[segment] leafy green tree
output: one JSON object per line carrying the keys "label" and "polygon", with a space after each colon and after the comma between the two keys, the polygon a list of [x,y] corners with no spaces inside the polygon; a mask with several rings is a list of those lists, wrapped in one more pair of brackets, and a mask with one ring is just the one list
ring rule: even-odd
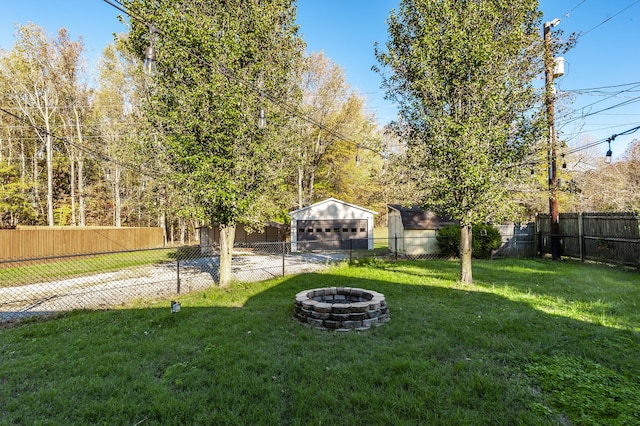
{"label": "leafy green tree", "polygon": [[16,226],[19,222],[26,223],[33,219],[33,211],[27,198],[27,192],[31,185],[20,178],[19,168],[15,164],[11,164],[0,159],[0,227],[7,226]]}
{"label": "leafy green tree", "polygon": [[312,54],[305,58],[301,71],[300,82],[302,93],[302,103],[301,110],[309,120],[301,124],[297,145],[293,154],[296,158],[297,170],[298,207],[301,208],[323,198],[334,196],[357,203],[349,187],[354,186],[363,187],[362,171],[355,170],[356,160],[364,159],[368,151],[364,148],[378,145],[380,139],[374,121],[374,117],[365,112],[365,98],[353,91],[347,83],[343,69],[321,52]]}
{"label": "leafy green tree", "polygon": [[[472,246],[473,257],[479,259],[490,259],[493,250],[498,249],[502,243],[502,239],[498,229],[489,224],[478,224],[473,226],[472,231],[474,235]],[[438,243],[441,253],[446,255],[458,257],[460,253],[459,249],[461,237],[460,225],[449,225],[439,230],[437,238]]]}
{"label": "leafy green tree", "polygon": [[232,250],[236,224],[261,218],[264,206],[259,202],[282,178],[281,159],[287,151],[279,144],[289,108],[281,107],[291,102],[292,84],[302,52],[302,43],[297,34],[293,0],[235,0],[219,1],[131,0],[124,3],[133,16],[144,18],[145,24],[134,18],[127,48],[141,56],[152,43],[157,53],[157,71],[152,80],[147,106],[148,116],[158,133],[159,155],[170,167],[170,176],[175,185],[191,195],[200,215],[220,227],[220,286],[226,286],[230,282]]}
{"label": "leafy green tree", "polygon": [[510,205],[509,182],[516,178],[513,166],[528,154],[537,138],[536,116],[532,109],[536,104],[536,97],[531,82],[540,71],[540,17],[537,0],[401,0],[398,8],[392,12],[388,20],[389,39],[384,50],[378,47],[376,51],[388,96],[399,103],[401,119],[397,128],[408,145],[407,164],[421,176],[420,189],[424,206],[459,221],[461,225],[460,264],[460,280],[465,283],[472,283],[472,224],[500,219]]}

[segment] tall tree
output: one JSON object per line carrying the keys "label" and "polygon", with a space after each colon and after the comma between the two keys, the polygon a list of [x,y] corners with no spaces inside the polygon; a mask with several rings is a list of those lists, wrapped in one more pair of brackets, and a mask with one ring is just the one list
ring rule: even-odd
{"label": "tall tree", "polygon": [[277,169],[278,161],[286,151],[278,143],[287,110],[276,104],[289,102],[292,89],[292,77],[302,53],[302,44],[295,25],[295,10],[292,0],[229,0],[221,1],[189,0],[131,0],[124,3],[133,16],[144,18],[145,25],[133,18],[129,44],[131,51],[141,55],[152,42],[157,53],[157,69],[148,102],[148,115],[157,131],[162,155],[171,167],[171,177],[178,187],[189,192],[201,215],[220,226],[220,255],[219,282],[222,287],[228,285],[231,277],[231,257],[236,224],[255,218],[262,209],[260,198],[277,182],[281,171]]}
{"label": "tall tree", "polygon": [[[302,68],[301,83],[303,97],[302,111],[312,121],[306,121],[300,128],[298,143],[294,156],[297,160],[298,207],[301,208],[324,197],[342,192],[338,180],[346,176],[338,170],[347,165],[353,167],[358,156],[363,153],[358,152],[358,145],[366,146],[377,145],[380,139],[372,116],[365,113],[365,99],[352,90],[346,81],[344,70],[321,52],[306,57]],[[344,140],[345,135],[349,137],[348,141]]]}
{"label": "tall tree", "polygon": [[[32,174],[35,204],[39,204],[39,164],[43,159],[46,163],[46,220],[49,226],[54,226],[54,204],[61,208],[59,200],[65,198],[68,191],[67,186],[73,186],[75,177],[74,165],[75,149],[73,144],[60,143],[60,139],[53,136],[69,136],[63,132],[57,132],[66,120],[71,126],[71,111],[78,98],[79,65],[83,48],[82,41],[72,41],[64,28],[59,30],[55,38],[50,38],[44,29],[32,23],[17,27],[15,45],[12,50],[3,55],[0,64],[0,71],[4,80],[12,82],[5,96],[14,111],[24,119],[25,135],[35,135],[37,143],[30,147],[33,161],[33,170]],[[72,167],[68,174],[59,169],[68,164]],[[69,156],[69,162],[64,155],[65,149]],[[70,176],[69,185],[64,181]],[[73,189],[70,196],[76,196]]]}
{"label": "tall tree", "polygon": [[393,10],[388,20],[389,39],[384,50],[378,47],[376,51],[388,96],[399,103],[402,135],[408,140],[411,166],[428,172],[421,184],[424,193],[423,204],[459,221],[461,225],[460,280],[465,283],[472,283],[471,229],[473,224],[491,219],[497,219],[509,204],[508,181],[514,177],[512,165],[518,163],[528,153],[537,137],[533,109],[536,100],[531,82],[540,71],[540,17],[537,0],[401,0],[398,10]]}

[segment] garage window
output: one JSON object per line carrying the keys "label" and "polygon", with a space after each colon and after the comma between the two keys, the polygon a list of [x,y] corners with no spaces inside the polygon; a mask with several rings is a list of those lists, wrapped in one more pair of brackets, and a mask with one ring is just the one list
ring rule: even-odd
{"label": "garage window", "polygon": [[304,228],[300,228],[299,231],[299,233],[304,233],[305,231],[305,229]]}

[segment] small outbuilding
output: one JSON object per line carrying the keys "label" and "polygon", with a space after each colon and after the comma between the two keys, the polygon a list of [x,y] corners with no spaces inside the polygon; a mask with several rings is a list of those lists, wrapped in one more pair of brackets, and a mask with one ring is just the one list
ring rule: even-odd
{"label": "small outbuilding", "polygon": [[457,224],[457,222],[443,216],[439,216],[434,212],[421,209],[417,207],[405,207],[395,204],[388,204],[388,229],[389,247],[390,251],[406,256],[417,256],[434,255],[439,253],[439,249],[436,237],[439,229],[449,225]]}
{"label": "small outbuilding", "polygon": [[[242,224],[236,224],[234,245],[242,247],[255,246],[261,243],[269,244],[272,243],[286,241],[289,234],[289,230],[287,225],[274,222],[269,222],[260,232],[250,231]],[[199,228],[200,234],[200,245],[202,253],[210,254],[214,252],[219,245],[220,241],[220,233],[218,225],[210,227],[203,227]]]}
{"label": "small outbuilding", "polygon": [[333,198],[329,198],[315,204],[290,212],[291,222],[291,242],[293,251],[348,249],[373,249],[374,216],[376,212]]}

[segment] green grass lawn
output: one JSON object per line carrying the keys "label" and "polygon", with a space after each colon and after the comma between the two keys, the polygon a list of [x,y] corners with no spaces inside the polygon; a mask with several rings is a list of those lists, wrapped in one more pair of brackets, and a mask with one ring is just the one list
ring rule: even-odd
{"label": "green grass lawn", "polygon": [[0,288],[6,287],[26,285],[39,282],[61,279],[119,270],[125,268],[136,266],[152,265],[167,262],[174,262],[178,251],[174,248],[164,248],[160,249],[150,249],[109,254],[73,256],[54,258],[44,261],[40,260],[20,262],[0,262]]}
{"label": "green grass lawn", "polygon": [[[111,311],[71,313],[53,320],[32,322],[0,330],[0,424],[111,424],[366,425],[517,425],[521,424],[640,425],[640,274],[636,271],[577,263],[528,260],[474,261],[474,286],[458,284],[458,263],[447,261],[404,262],[335,267],[322,273],[307,274],[181,296],[182,311],[171,315],[169,301]],[[323,332],[307,328],[292,320],[293,298],[298,291],[327,286],[353,286],[385,293],[392,321],[365,332]]]}

